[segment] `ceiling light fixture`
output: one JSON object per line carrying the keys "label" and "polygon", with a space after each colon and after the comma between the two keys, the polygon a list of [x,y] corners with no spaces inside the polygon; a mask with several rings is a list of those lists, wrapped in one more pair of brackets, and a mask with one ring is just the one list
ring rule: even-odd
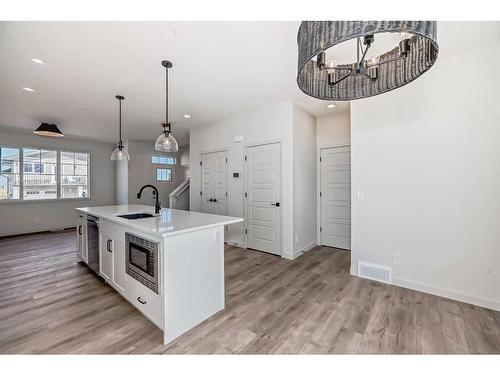
{"label": "ceiling light fixture", "polygon": [[190,114],[184,114],[183,117],[188,119],[192,117]]}
{"label": "ceiling light fixture", "polygon": [[[401,87],[414,80],[431,68],[438,56],[437,21],[303,21],[300,26],[297,37],[298,45],[298,69],[297,82],[299,87],[305,94],[319,99],[341,101],[360,99],[380,94]],[[326,50],[349,40],[356,40],[356,62],[338,65],[327,61]],[[400,33],[401,38],[398,44],[389,51],[370,59],[366,58],[368,50],[376,43],[377,36],[383,33]]]}
{"label": "ceiling light fixture", "polygon": [[129,161],[130,159],[129,153],[127,151],[124,147],[122,141],[122,132],[121,115],[122,111],[121,106],[122,106],[122,102],[125,98],[120,95],[115,96],[117,97],[115,98],[119,100],[119,142],[116,148],[111,155],[111,160],[118,161]]}
{"label": "ceiling light fixture", "polygon": [[58,127],[54,124],[45,123],[41,123],[41,124],[35,131],[34,129],[34,134],[42,136],[51,137],[63,137],[64,135]]}
{"label": "ceiling light fixture", "polygon": [[30,92],[35,92],[35,90],[31,88],[27,87],[22,87],[23,90]]}
{"label": "ceiling light fixture", "polygon": [[157,139],[155,143],[155,151],[172,152],[178,152],[178,144],[177,140],[173,137],[171,129],[171,124],[169,123],[168,102],[168,69],[173,66],[171,62],[164,59],[161,64],[165,67],[166,75],[166,88],[165,117],[165,121],[162,125],[163,127],[163,131],[161,135]]}
{"label": "ceiling light fixture", "polygon": [[31,61],[36,63],[39,64],[44,64],[44,61],[41,60],[36,58],[31,58]]}
{"label": "ceiling light fixture", "polygon": [[336,104],[332,103],[330,104],[329,104],[325,107],[331,109],[336,107]]}

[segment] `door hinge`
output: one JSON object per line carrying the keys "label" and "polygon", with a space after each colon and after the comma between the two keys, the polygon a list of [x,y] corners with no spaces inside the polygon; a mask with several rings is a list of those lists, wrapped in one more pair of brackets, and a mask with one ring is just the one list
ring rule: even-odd
{"label": "door hinge", "polygon": [[228,161],[227,156],[225,159],[226,164]]}
{"label": "door hinge", "polygon": [[247,234],[247,229],[245,229],[245,234]]}
{"label": "door hinge", "polygon": [[320,163],[322,161],[322,157],[320,157],[319,159]]}
{"label": "door hinge", "polygon": [[226,198],[228,196],[228,192],[226,192],[225,194]]}
{"label": "door hinge", "polygon": [[200,166],[202,166],[202,161],[200,161]]}
{"label": "door hinge", "polygon": [[321,191],[319,195],[320,195],[321,198],[322,196],[322,192]]}
{"label": "door hinge", "polygon": [[244,193],[245,198],[247,198],[247,192]]}
{"label": "door hinge", "polygon": [[200,196],[202,196],[202,191],[200,191]]}
{"label": "door hinge", "polygon": [[322,227],[320,225],[320,232],[322,232]]}
{"label": "door hinge", "polygon": [[247,156],[245,154],[244,160],[247,161]]}

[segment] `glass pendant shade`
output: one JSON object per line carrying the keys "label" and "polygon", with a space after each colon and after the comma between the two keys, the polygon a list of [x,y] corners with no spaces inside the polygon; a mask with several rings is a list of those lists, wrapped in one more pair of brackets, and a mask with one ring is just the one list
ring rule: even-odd
{"label": "glass pendant shade", "polygon": [[178,150],[178,143],[171,133],[167,132],[163,132],[157,139],[155,143],[155,149],[156,151],[167,152],[177,152]]}
{"label": "glass pendant shade", "polygon": [[126,149],[123,148],[123,146],[117,146],[117,147],[113,152],[111,155],[111,160],[116,161],[129,161],[130,159],[129,153],[128,153]]}

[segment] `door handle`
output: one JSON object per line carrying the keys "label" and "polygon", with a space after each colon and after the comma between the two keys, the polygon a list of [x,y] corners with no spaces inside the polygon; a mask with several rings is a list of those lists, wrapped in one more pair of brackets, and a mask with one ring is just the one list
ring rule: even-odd
{"label": "door handle", "polygon": [[137,296],[137,301],[141,303],[142,304],[146,304],[147,302],[148,301],[143,301],[140,296],[138,298]]}
{"label": "door handle", "polygon": [[217,199],[213,199],[213,202],[217,202]]}
{"label": "door handle", "polygon": [[80,224],[78,227],[78,231],[79,235],[82,235],[82,227]]}
{"label": "door handle", "polygon": [[271,203],[272,206],[280,207],[280,203],[278,202],[274,203]]}
{"label": "door handle", "polygon": [[112,252],[111,248],[110,244],[111,246],[112,241],[113,240],[109,239],[107,241],[107,251],[111,253]]}

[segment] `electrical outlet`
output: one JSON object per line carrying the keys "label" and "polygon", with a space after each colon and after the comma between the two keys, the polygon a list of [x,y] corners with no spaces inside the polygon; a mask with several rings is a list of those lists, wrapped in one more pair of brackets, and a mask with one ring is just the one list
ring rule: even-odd
{"label": "electrical outlet", "polygon": [[364,201],[364,191],[362,190],[357,190],[356,196],[358,201]]}
{"label": "electrical outlet", "polygon": [[393,264],[398,265],[399,265],[401,260],[400,258],[400,254],[393,254]]}

